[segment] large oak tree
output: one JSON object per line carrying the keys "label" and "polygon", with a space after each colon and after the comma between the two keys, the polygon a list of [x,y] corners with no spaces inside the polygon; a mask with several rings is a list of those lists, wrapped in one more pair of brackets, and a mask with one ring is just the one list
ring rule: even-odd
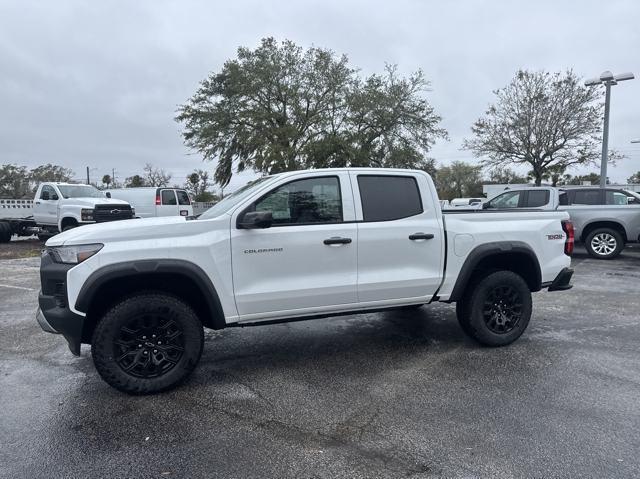
{"label": "large oak tree", "polygon": [[176,120],[184,125],[183,136],[186,144],[203,155],[205,159],[217,162],[213,180],[225,187],[233,173],[249,169],[266,174],[298,169],[340,166],[393,166],[432,169],[434,163],[425,156],[436,139],[446,137],[446,132],[439,126],[440,118],[423,96],[428,84],[420,70],[406,78],[398,76],[395,67],[388,66],[383,74],[363,78],[350,66],[346,55],[338,56],[332,51],[315,47],[305,50],[290,41],[277,42],[272,38],[265,38],[257,49],[239,48],[235,59],[228,60],[219,72],[211,73],[189,100],[178,109]]}

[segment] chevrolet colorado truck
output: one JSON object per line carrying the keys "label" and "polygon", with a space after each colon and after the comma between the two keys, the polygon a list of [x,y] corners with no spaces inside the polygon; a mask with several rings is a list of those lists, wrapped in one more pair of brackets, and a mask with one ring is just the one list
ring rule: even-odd
{"label": "chevrolet colorado truck", "polygon": [[47,241],[41,260],[41,288],[37,321],[45,331],[64,335],[73,354],[79,355],[81,343],[89,343],[96,370],[108,384],[126,393],[143,394],[166,390],[182,382],[198,364],[203,348],[203,327],[217,329],[323,317],[402,307],[417,307],[434,301],[455,302],[458,320],[464,332],[483,345],[500,346],[513,342],[525,331],[532,313],[531,291],[570,289],[573,230],[566,211],[508,212],[442,212],[432,178],[424,171],[391,169],[349,168],[290,172],[261,178],[226,197],[198,218],[162,217],[86,226],[61,233]]}
{"label": "chevrolet colorado truck", "polygon": [[640,242],[640,198],[637,193],[614,187],[603,188],[584,186],[568,186],[563,188],[545,187],[518,188],[501,193],[482,204],[482,208],[487,209],[507,210],[517,208],[528,208],[567,211],[573,224],[576,242],[583,243],[589,255],[597,259],[612,259],[618,256],[628,243]]}

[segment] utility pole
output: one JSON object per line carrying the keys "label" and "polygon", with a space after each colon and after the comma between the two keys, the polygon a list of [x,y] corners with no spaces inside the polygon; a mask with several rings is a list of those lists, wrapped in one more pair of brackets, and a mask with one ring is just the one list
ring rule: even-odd
{"label": "utility pole", "polygon": [[609,119],[610,105],[610,93],[611,87],[621,81],[634,79],[633,73],[626,73],[614,75],[609,71],[606,71],[601,74],[599,78],[590,79],[585,82],[585,86],[589,87],[604,84],[606,88],[603,137],[601,160],[600,187],[605,189],[606,185],[607,175],[608,151]]}
{"label": "utility pole", "polygon": [[86,184],[89,185],[90,183],[90,179],[89,166],[87,166],[86,169]]}
{"label": "utility pole", "polygon": [[112,178],[111,176],[113,188],[116,188],[115,170],[113,167],[112,170]]}

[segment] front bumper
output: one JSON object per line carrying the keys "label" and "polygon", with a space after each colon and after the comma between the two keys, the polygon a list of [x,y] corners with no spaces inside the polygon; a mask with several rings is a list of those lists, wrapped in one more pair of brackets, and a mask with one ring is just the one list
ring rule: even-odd
{"label": "front bumper", "polygon": [[553,281],[548,287],[548,291],[561,291],[570,289],[574,286],[569,283],[575,270],[568,268],[563,268]]}
{"label": "front bumper", "polygon": [[71,311],[67,303],[67,296],[66,279],[67,273],[74,265],[61,264],[53,262],[49,256],[42,256],[40,272],[41,278],[41,290],[38,298],[39,308],[36,314],[36,320],[43,330],[50,333],[62,334],[67,341],[71,352],[79,356],[85,318]]}

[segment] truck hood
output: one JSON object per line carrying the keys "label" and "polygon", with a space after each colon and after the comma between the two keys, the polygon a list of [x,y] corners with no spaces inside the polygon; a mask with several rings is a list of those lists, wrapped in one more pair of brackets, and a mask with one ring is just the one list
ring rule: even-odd
{"label": "truck hood", "polygon": [[63,198],[60,202],[60,206],[73,205],[91,207],[98,205],[110,204],[117,205],[130,204],[123,200],[104,198],[82,197],[78,197],[76,198]]}
{"label": "truck hood", "polygon": [[[177,216],[162,217],[139,219],[123,220],[80,226],[56,235],[46,242],[46,246],[57,246],[112,242],[172,236],[177,237],[195,233],[200,229],[204,230],[207,226],[198,221],[187,221],[185,217]],[[198,222],[202,225],[194,225]]]}

